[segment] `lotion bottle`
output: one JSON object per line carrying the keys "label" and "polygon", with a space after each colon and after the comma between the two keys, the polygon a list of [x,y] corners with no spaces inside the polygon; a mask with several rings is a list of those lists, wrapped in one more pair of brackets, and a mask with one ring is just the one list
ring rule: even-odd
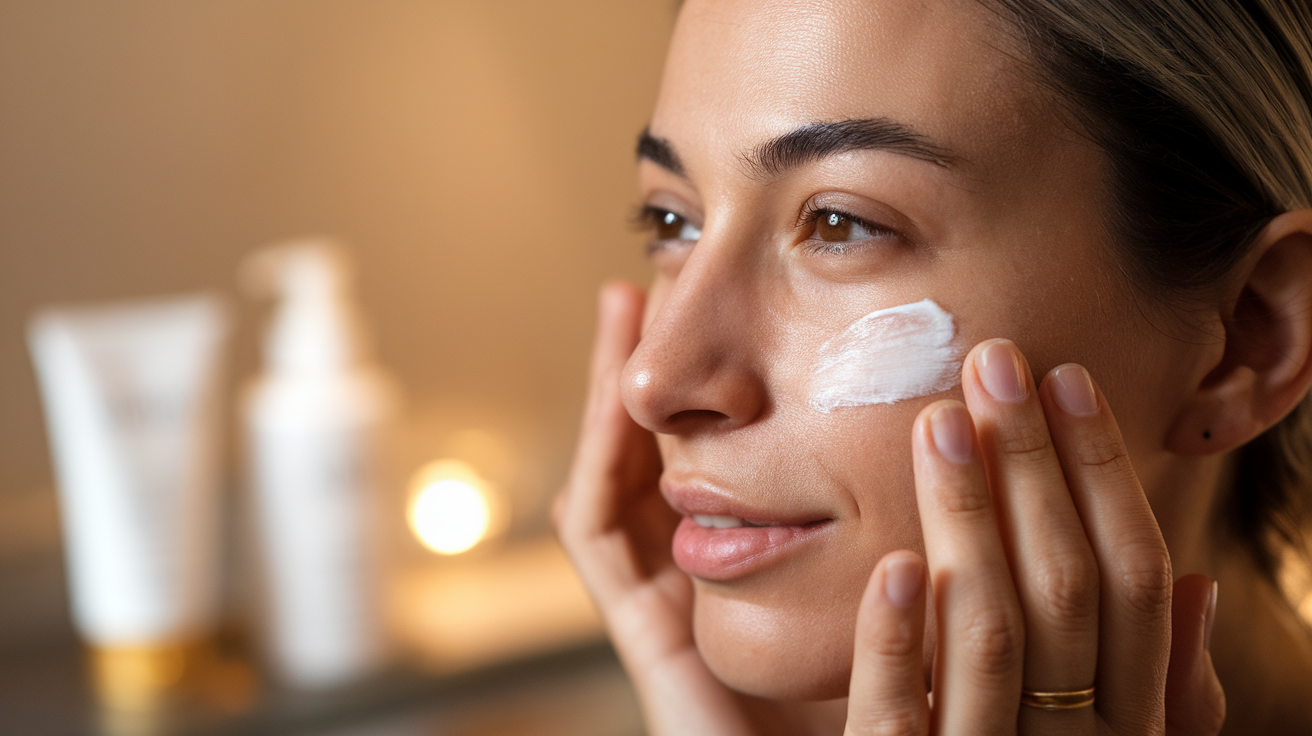
{"label": "lotion bottle", "polygon": [[271,292],[279,298],[264,340],[264,372],[247,387],[244,404],[254,505],[257,511],[268,606],[266,636],[270,664],[283,683],[297,689],[322,689],[348,684],[377,670],[386,658],[380,602],[377,546],[371,536],[379,493],[381,436],[395,403],[393,384],[366,355],[361,318],[350,297],[346,261],[330,242],[309,240],[282,244],[253,254],[243,266],[245,282],[257,292]]}

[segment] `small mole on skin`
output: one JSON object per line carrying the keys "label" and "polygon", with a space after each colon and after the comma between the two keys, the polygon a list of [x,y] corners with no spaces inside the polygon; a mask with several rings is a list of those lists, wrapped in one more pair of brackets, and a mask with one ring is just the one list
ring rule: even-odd
{"label": "small mole on skin", "polygon": [[1203,438],[1205,439],[1209,439],[1211,438],[1211,434],[1210,430],[1205,430],[1203,433]]}

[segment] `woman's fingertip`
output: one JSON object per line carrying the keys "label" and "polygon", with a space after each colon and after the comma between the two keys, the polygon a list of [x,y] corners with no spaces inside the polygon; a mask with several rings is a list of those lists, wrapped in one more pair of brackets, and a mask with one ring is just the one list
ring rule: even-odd
{"label": "woman's fingertip", "polygon": [[1013,342],[1003,339],[994,339],[981,344],[974,354],[974,366],[981,385],[994,400],[1008,404],[1022,403],[1029,395],[1029,386],[1028,369],[1022,356]]}
{"label": "woman's fingertip", "polygon": [[901,555],[890,560],[885,564],[884,593],[887,600],[896,607],[904,609],[913,605],[923,593],[925,573],[924,563],[917,555]]}
{"label": "woman's fingertip", "polygon": [[598,293],[598,313],[604,317],[615,314],[623,305],[625,298],[623,287],[623,282],[615,281],[608,281],[601,286]]}
{"label": "woman's fingertip", "polygon": [[1219,586],[1217,581],[1213,580],[1210,587],[1209,594],[1204,621],[1203,646],[1204,650],[1210,652],[1210,643],[1214,624]]}
{"label": "woman's fingertip", "polygon": [[974,458],[974,444],[973,429],[968,412],[964,406],[956,402],[945,402],[932,412],[929,418],[929,427],[935,448],[940,456],[954,464],[967,464]]}
{"label": "woman's fingertip", "polygon": [[1078,417],[1095,416],[1099,411],[1099,401],[1090,376],[1082,366],[1075,364],[1065,364],[1054,369],[1050,374],[1055,399],[1060,408],[1068,414]]}
{"label": "woman's fingertip", "polygon": [[637,287],[629,282],[617,279],[604,282],[598,290],[598,309],[601,314],[611,314],[622,310],[627,303],[635,298],[634,293]]}

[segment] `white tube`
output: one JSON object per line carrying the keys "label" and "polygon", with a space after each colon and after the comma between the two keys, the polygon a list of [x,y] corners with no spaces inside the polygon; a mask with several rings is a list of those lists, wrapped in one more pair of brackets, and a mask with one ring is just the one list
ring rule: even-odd
{"label": "white tube", "polygon": [[46,310],[30,322],[29,341],[44,401],[59,490],[74,623],[91,645],[104,648],[147,647],[189,640],[207,633],[217,616],[218,526],[216,456],[219,360],[227,329],[226,314],[216,297],[200,296],[89,308]]}

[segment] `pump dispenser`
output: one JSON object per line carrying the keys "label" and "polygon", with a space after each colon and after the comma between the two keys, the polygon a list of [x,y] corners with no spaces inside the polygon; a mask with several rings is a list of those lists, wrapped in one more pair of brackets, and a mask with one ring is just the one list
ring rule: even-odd
{"label": "pump dispenser", "polygon": [[395,403],[393,382],[369,359],[362,320],[350,296],[349,269],[341,249],[326,240],[306,240],[277,245],[253,254],[243,265],[243,284],[255,295],[279,299],[264,341],[264,373],[248,386],[243,409],[248,431],[253,496],[258,513],[268,610],[267,643],[272,666],[285,683],[295,688],[314,689],[343,685],[374,672],[386,659],[378,600],[377,545],[371,534],[379,484],[381,437]]}
{"label": "pump dispenser", "polygon": [[327,243],[304,241],[259,252],[247,262],[246,276],[252,291],[274,291],[281,300],[267,334],[264,347],[270,371],[276,375],[309,377],[348,372],[363,362],[358,354],[361,350],[360,320],[350,300],[344,264],[340,252]]}

